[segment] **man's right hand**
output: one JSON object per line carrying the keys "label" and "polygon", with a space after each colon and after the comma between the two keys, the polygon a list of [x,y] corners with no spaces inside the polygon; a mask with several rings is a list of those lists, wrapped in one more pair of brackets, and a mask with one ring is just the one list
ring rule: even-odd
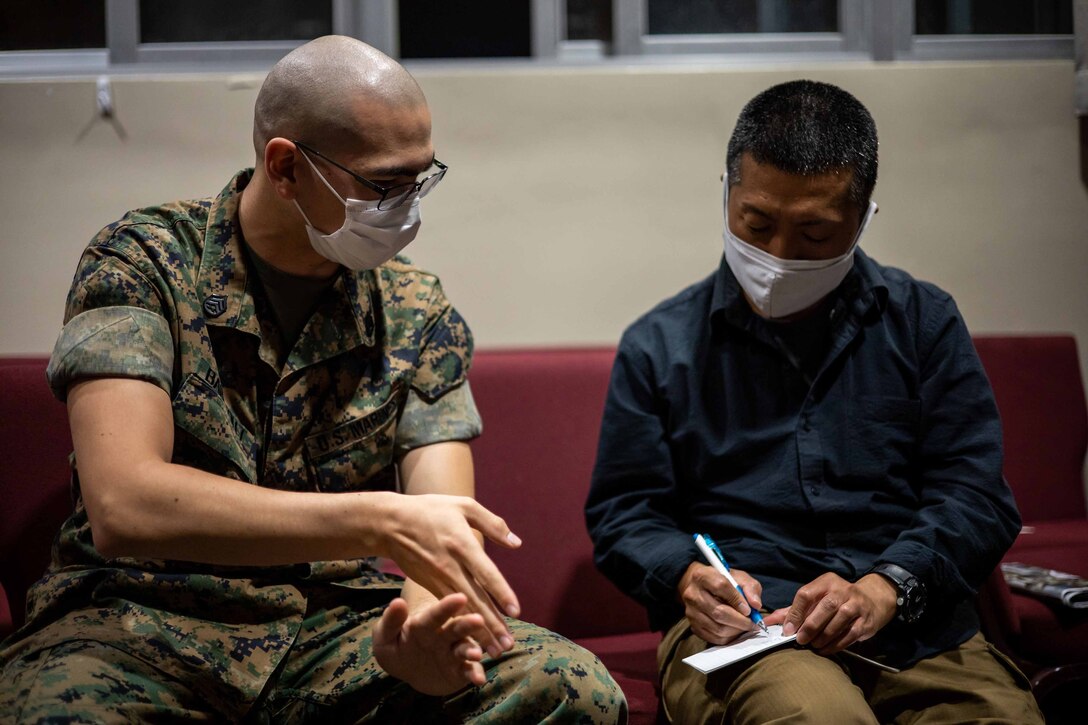
{"label": "man's right hand", "polygon": [[473,533],[475,529],[504,547],[515,548],[521,545],[520,539],[510,531],[504,520],[469,497],[437,494],[398,496],[398,505],[392,512],[386,534],[386,556],[396,562],[407,576],[440,598],[459,591],[467,596],[466,610],[483,616],[484,624],[493,639],[482,643],[493,657],[513,647],[513,639],[504,622],[503,613],[515,618],[521,612],[515,594]]}
{"label": "man's right hand", "polygon": [[737,569],[732,569],[731,573],[743,589],[751,605],[746,602],[744,597],[718,572],[710,566],[694,561],[687,569],[681,579],[678,588],[680,598],[685,607],[685,614],[694,633],[702,639],[712,645],[728,644],[742,635],[759,627],[748,618],[752,607],[761,608],[761,584],[745,572]]}

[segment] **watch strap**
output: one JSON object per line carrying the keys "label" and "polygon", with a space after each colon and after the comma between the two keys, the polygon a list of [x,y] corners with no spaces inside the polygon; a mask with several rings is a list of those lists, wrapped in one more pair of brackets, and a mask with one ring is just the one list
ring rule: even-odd
{"label": "watch strap", "polygon": [[907,570],[895,564],[884,562],[875,566],[871,571],[883,576],[895,586],[897,591],[897,618],[908,623],[916,621],[922,614],[926,605],[925,587],[917,577]]}

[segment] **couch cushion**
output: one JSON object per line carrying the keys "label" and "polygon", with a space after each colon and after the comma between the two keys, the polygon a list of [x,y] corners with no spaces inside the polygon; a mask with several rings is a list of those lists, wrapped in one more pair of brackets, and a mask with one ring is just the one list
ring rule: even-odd
{"label": "couch cushion", "polygon": [[[1088,610],[1074,610],[1051,604],[1034,597],[1013,592],[1012,603],[1020,628],[1015,642],[1021,655],[1033,662],[1044,665],[1063,664],[1088,661]],[[1056,569],[1088,578],[1088,519],[1047,522],[1035,522],[1032,533],[1022,533],[1003,560]]]}
{"label": "couch cushion", "polygon": [[1071,610],[1049,605],[1038,599],[1013,593],[1014,605],[1020,620],[1019,651],[1026,659],[1038,664],[1046,665],[1078,663],[1088,660],[1088,614],[1083,610]]}

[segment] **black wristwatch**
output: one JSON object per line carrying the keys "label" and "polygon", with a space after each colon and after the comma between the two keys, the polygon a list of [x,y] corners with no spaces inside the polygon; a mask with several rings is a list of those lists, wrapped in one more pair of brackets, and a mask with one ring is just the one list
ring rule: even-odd
{"label": "black wristwatch", "polygon": [[916,622],[923,615],[926,605],[926,594],[924,584],[916,577],[908,571],[899,566],[889,563],[880,563],[872,569],[873,573],[879,574],[891,582],[897,588],[897,618],[906,623]]}

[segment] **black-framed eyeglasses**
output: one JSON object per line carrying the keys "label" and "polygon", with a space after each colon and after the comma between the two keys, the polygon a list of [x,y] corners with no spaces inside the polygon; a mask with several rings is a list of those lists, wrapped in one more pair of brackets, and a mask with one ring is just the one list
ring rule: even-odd
{"label": "black-framed eyeglasses", "polygon": [[388,187],[380,185],[361,176],[310,146],[298,140],[291,141],[301,149],[317,156],[350,175],[353,179],[369,189],[381,195],[377,206],[379,210],[395,209],[414,197],[423,198],[440,182],[449,168],[436,158],[432,159],[432,163],[438,170],[434,173],[414,182]]}

